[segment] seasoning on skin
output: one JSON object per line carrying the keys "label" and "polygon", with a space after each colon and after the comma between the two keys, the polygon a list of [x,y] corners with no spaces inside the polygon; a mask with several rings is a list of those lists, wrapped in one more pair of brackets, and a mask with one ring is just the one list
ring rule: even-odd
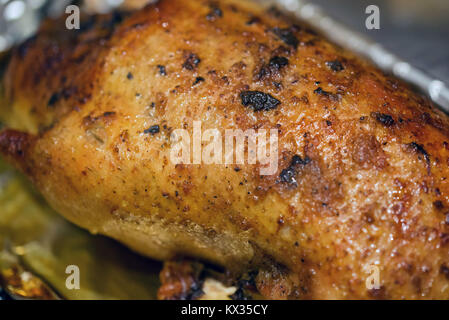
{"label": "seasoning on skin", "polygon": [[150,134],[154,135],[160,132],[160,128],[159,125],[155,125],[151,127],[150,128],[145,130],[144,133],[146,134]]}
{"label": "seasoning on skin", "polygon": [[194,86],[201,82],[204,82],[205,80],[205,78],[201,77],[197,77],[194,82],[193,85]]}
{"label": "seasoning on skin", "polygon": [[336,60],[332,61],[330,61],[326,62],[326,65],[332,70],[336,72],[339,72],[344,70],[344,68],[340,61]]}
{"label": "seasoning on skin", "polygon": [[132,73],[130,71],[127,75],[127,79],[130,80],[132,80],[134,77]]}
{"label": "seasoning on skin", "polygon": [[384,126],[389,127],[395,124],[395,123],[394,119],[390,115],[377,112],[372,112],[371,115],[374,118],[379,122],[383,124]]}
{"label": "seasoning on skin", "polygon": [[282,171],[280,175],[280,180],[281,182],[289,184],[296,187],[298,186],[296,178],[297,170],[298,166],[302,166],[306,165],[311,162],[309,161],[311,160],[307,157],[303,160],[299,155],[295,155],[292,159],[290,166],[283,170]]}
{"label": "seasoning on skin", "polygon": [[165,66],[161,65],[157,65],[157,67],[159,70],[159,74],[165,76],[167,75],[166,68]]}
{"label": "seasoning on skin", "polygon": [[292,47],[297,48],[299,44],[299,41],[290,29],[288,28],[282,29],[277,27],[273,29],[274,34],[286,44]]}
{"label": "seasoning on skin", "polygon": [[190,54],[186,60],[183,65],[183,68],[192,71],[196,68],[201,61],[197,55],[193,53],[191,54]]}
{"label": "seasoning on skin", "polygon": [[276,108],[281,102],[269,94],[258,91],[243,91],[240,95],[243,106],[251,107],[255,112],[262,111],[268,111]]}

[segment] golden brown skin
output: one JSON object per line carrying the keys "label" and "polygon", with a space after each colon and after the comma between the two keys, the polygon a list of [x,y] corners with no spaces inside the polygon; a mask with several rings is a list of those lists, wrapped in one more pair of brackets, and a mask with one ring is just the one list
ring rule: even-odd
{"label": "golden brown skin", "polygon": [[[292,21],[275,12],[234,1],[219,1],[215,6],[200,0],[163,0],[121,19],[108,16],[93,20],[79,32],[64,30],[63,21],[48,23],[36,37],[15,51],[4,77],[4,100],[2,112],[9,128],[0,135],[1,152],[26,173],[52,206],[71,221],[93,232],[107,235],[150,257],[167,261],[179,255],[195,257],[221,265],[237,273],[260,268],[257,281],[260,292],[270,298],[330,299],[363,298],[412,299],[449,297],[449,169],[449,123],[447,117],[403,84],[332,44],[303,26],[293,26]],[[279,128],[279,170],[274,176],[260,177],[258,165],[231,166],[217,165],[175,165],[169,160],[171,131],[180,128],[192,129],[192,122],[202,121],[202,128]],[[274,110],[256,112],[242,105],[240,94],[247,90],[257,90],[270,94],[282,103]],[[291,169],[297,184],[282,181],[280,175],[290,164],[294,155],[309,160]],[[381,288],[369,290],[365,284],[371,265],[379,266]],[[287,57],[289,65],[267,67],[274,56]],[[153,125],[160,125],[160,132],[153,135],[143,132]],[[205,79],[193,86],[197,76]],[[165,75],[158,66],[165,66]]]}

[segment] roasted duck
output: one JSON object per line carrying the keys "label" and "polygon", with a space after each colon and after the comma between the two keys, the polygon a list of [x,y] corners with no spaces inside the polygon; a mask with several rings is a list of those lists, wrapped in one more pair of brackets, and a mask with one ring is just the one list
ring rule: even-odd
{"label": "roasted duck", "polygon": [[[396,299],[449,298],[449,118],[406,85],[330,42],[306,26],[276,10],[241,1],[162,0],[137,11],[83,17],[80,30],[66,30],[63,20],[47,21],[36,36],[14,50],[3,76],[1,112],[5,128],[0,134],[0,150],[5,158],[26,174],[52,207],[70,221],[94,233],[112,237],[145,256],[164,261],[185,257],[223,267],[236,278],[251,274],[260,294],[269,299],[336,299],[365,298]],[[276,129],[278,133],[278,168],[273,175],[260,175],[261,164],[176,164],[169,160],[175,129],[192,130],[197,120],[204,129]],[[375,288],[366,286],[372,267],[378,268],[380,284]]]}

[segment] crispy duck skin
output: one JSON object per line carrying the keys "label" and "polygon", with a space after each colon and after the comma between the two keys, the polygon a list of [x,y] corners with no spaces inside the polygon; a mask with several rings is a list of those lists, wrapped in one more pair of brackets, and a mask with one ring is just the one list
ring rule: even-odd
{"label": "crispy duck skin", "polygon": [[[137,252],[156,259],[169,260],[178,256],[192,257],[222,266],[237,274],[259,269],[256,281],[259,291],[269,299],[318,299],[379,298],[392,299],[449,298],[449,118],[402,83],[328,41],[308,28],[278,12],[240,1],[163,0],[134,12],[84,18],[81,30],[66,30],[64,20],[45,22],[37,36],[14,50],[4,75],[1,110],[6,128],[0,134],[0,149],[3,155],[25,173],[54,209],[71,221],[91,231],[117,239]],[[184,128],[191,132],[194,121],[201,121],[203,129],[277,128],[279,133],[279,169],[274,176],[260,176],[260,165],[175,165],[170,161],[171,133],[176,129]],[[378,266],[380,287],[369,289],[366,284],[372,266]],[[249,91],[260,91],[262,99],[255,101]],[[266,97],[265,105],[257,104]]]}

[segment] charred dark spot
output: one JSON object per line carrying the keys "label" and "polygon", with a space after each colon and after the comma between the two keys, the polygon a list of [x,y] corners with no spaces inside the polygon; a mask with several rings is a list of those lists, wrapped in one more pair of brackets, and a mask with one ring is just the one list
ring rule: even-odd
{"label": "charred dark spot", "polygon": [[298,39],[296,37],[290,28],[288,28],[282,29],[277,27],[273,29],[273,33],[286,44],[296,49],[298,47],[299,43]]}
{"label": "charred dark spot", "polygon": [[276,56],[269,60],[268,65],[263,65],[259,72],[257,73],[256,78],[258,80],[262,80],[267,78],[275,74],[282,68],[288,65],[289,62],[287,58],[278,56]]}
{"label": "charred dark spot", "polygon": [[144,131],[145,134],[149,134],[154,135],[160,132],[160,128],[159,125],[155,125],[145,130]]}
{"label": "charred dark spot", "polygon": [[293,156],[292,160],[289,166],[281,172],[280,176],[280,180],[282,183],[286,183],[295,187],[297,187],[298,186],[296,178],[297,172],[298,167],[307,165],[311,161],[307,156],[304,160],[298,155],[294,155],[296,156]]}
{"label": "charred dark spot", "polygon": [[320,87],[318,87],[315,91],[314,89],[314,93],[320,95],[326,96],[330,96],[331,94],[331,93],[324,90]]}
{"label": "charred dark spot", "polygon": [[327,98],[332,101],[339,101],[341,98],[340,94],[336,94],[325,90],[322,89],[324,88],[319,87],[313,91],[316,94]]}
{"label": "charred dark spot", "polygon": [[433,202],[433,206],[438,210],[440,210],[444,209],[445,206],[444,205],[442,201],[438,200]]}
{"label": "charred dark spot", "polygon": [[447,233],[441,233],[440,236],[440,245],[444,247],[448,245],[449,243],[449,234]]}
{"label": "charred dark spot", "polygon": [[241,170],[241,168],[237,167],[235,167],[234,170],[236,172],[240,172]]}
{"label": "charred dark spot", "polygon": [[278,89],[282,89],[282,83],[276,82],[271,83]]}
{"label": "charred dark spot", "polygon": [[280,217],[279,218],[277,222],[279,226],[280,225],[281,226],[285,224],[285,221],[283,217],[282,216]]}
{"label": "charred dark spot", "polygon": [[130,71],[127,75],[127,79],[130,80],[132,80],[134,77],[132,73]]}
{"label": "charred dark spot", "polygon": [[415,143],[417,142],[413,142],[407,145],[407,146],[413,151],[423,156],[426,162],[428,169],[429,173],[430,171],[430,159],[429,155],[426,150],[425,150],[423,145],[419,144]]}
{"label": "charred dark spot", "polygon": [[278,18],[282,17],[283,14],[282,13],[279,9],[279,8],[274,5],[273,5],[269,7],[266,12],[270,15],[274,17]]}
{"label": "charred dark spot", "polygon": [[251,19],[246,22],[246,25],[249,25],[247,26],[252,25],[258,23],[261,21],[260,18],[256,17],[252,17]]}
{"label": "charred dark spot", "polygon": [[47,107],[54,107],[54,105],[58,102],[60,98],[60,94],[58,93],[53,93],[49,100],[47,105],[49,106]]}
{"label": "charred dark spot", "polygon": [[338,72],[344,70],[344,68],[340,61],[336,60],[332,61],[330,61],[326,62],[326,65],[332,70],[336,72]]}
{"label": "charred dark spot", "polygon": [[444,275],[449,281],[449,267],[445,266],[447,265],[442,264],[440,267],[440,274]]}
{"label": "charred dark spot", "polygon": [[298,155],[294,155],[291,162],[291,166],[304,165],[305,165],[309,164],[311,160],[307,157],[304,159],[303,159]]}
{"label": "charred dark spot", "polygon": [[269,66],[278,70],[288,65],[289,64],[289,60],[287,58],[283,57],[276,56],[272,58],[271,57],[269,64]]}
{"label": "charred dark spot", "polygon": [[184,68],[191,71],[195,69],[201,61],[197,55],[192,53],[193,54],[190,54],[186,60],[183,65],[183,69]]}
{"label": "charred dark spot", "polygon": [[280,175],[281,182],[287,183],[292,185],[297,186],[296,175],[296,171],[294,168],[290,167],[287,168],[283,170],[282,171]]}
{"label": "charred dark spot", "polygon": [[267,78],[271,75],[271,71],[269,67],[265,66],[263,66],[257,74],[255,78],[257,79],[255,80],[262,80]]}
{"label": "charred dark spot", "polygon": [[117,113],[115,112],[105,112],[103,115],[103,117],[110,117],[115,115]]}
{"label": "charred dark spot", "polygon": [[395,123],[394,119],[390,115],[377,112],[372,112],[371,115],[374,118],[379,122],[384,125],[384,126],[389,127],[393,126]]}
{"label": "charred dark spot", "polygon": [[211,7],[211,11],[207,14],[206,19],[209,21],[214,21],[219,18],[223,17],[223,11],[216,5],[212,5]]}
{"label": "charred dark spot", "polygon": [[166,68],[164,65],[157,65],[158,71],[159,69],[159,74],[165,76],[167,75]]}
{"label": "charred dark spot", "polygon": [[205,80],[205,78],[201,77],[197,77],[194,82],[193,85],[194,86],[201,82],[204,82]]}
{"label": "charred dark spot", "polygon": [[276,108],[281,102],[269,94],[258,91],[245,91],[240,94],[242,105],[253,108],[254,111],[268,111]]}
{"label": "charred dark spot", "polygon": [[104,28],[109,29],[116,27],[118,24],[122,23],[126,14],[125,12],[115,11],[111,14],[111,18],[107,21],[105,22],[104,27]]}

